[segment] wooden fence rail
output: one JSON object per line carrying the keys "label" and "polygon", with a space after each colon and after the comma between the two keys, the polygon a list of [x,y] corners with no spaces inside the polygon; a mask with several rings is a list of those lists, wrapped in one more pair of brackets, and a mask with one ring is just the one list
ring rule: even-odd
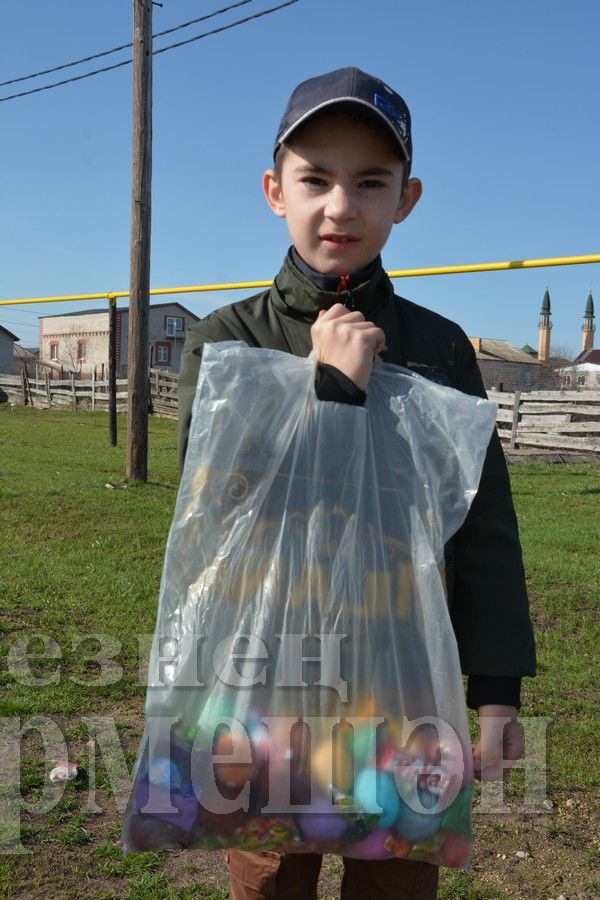
{"label": "wooden fence rail", "polygon": [[[509,448],[538,447],[553,450],[600,452],[600,391],[563,391],[503,392],[489,391],[489,399],[498,404],[497,425],[502,442]],[[71,375],[69,379],[53,380],[46,378],[30,379],[25,371],[20,375],[0,375],[0,400],[42,407],[71,407],[79,409],[108,409],[108,381],[95,378],[80,380]],[[168,372],[153,368],[150,372],[149,411],[163,417],[177,418],[177,397],[178,373]],[[126,411],[127,379],[117,379],[117,410]]]}
{"label": "wooden fence rail", "polygon": [[600,391],[543,391],[504,393],[489,391],[489,398],[498,404],[497,421],[498,431],[502,440],[511,449],[518,447],[539,447],[557,450],[572,450],[600,452]]}
{"label": "wooden fence rail", "polygon": [[[92,410],[108,410],[109,380],[97,380],[93,372],[91,379],[76,379],[73,374],[67,379],[50,379],[47,374],[44,378],[29,378],[25,370],[21,375],[8,375],[0,374],[0,401],[7,400],[12,403],[25,404],[45,408],[63,408],[67,407]],[[150,368],[149,410],[155,414],[173,418],[177,418],[177,387],[178,373],[166,372]],[[116,384],[117,391],[116,396],[118,412],[125,412],[127,407],[127,379],[117,379]]]}

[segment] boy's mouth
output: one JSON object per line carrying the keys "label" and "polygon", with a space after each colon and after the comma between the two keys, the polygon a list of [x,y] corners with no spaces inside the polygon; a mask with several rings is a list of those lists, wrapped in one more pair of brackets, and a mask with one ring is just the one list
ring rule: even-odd
{"label": "boy's mouth", "polygon": [[358,241],[358,237],[352,234],[346,234],[348,233],[340,234],[334,233],[332,234],[327,234],[321,235],[321,241],[338,244],[343,244],[352,243]]}

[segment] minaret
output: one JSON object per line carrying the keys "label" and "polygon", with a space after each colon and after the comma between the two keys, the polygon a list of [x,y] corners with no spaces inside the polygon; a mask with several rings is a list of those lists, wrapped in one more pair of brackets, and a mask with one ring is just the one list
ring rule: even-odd
{"label": "minaret", "polygon": [[593,323],[594,317],[594,305],[591,291],[588,296],[583,319],[582,336],[582,353],[593,348],[595,326]]}
{"label": "minaret", "polygon": [[539,323],[538,352],[538,360],[541,362],[546,362],[550,355],[550,333],[552,326],[550,319],[551,315],[550,298],[547,288],[543,297]]}

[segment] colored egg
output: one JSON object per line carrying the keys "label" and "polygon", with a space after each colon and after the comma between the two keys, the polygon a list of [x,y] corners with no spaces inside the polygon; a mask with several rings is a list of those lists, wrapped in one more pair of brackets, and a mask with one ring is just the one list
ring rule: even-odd
{"label": "colored egg", "polygon": [[268,761],[262,765],[254,786],[256,804],[260,808],[269,805],[279,805],[282,811],[294,812],[289,809],[289,805],[307,805],[310,801],[310,777],[293,759],[275,759]]}
{"label": "colored egg", "polygon": [[441,766],[448,775],[450,782],[450,789],[457,787],[465,786],[473,781],[473,760],[470,746],[464,750],[456,735],[443,736],[440,745]]}
{"label": "colored egg", "polygon": [[157,757],[150,762],[148,776],[149,782],[153,785],[167,790],[170,788],[177,790],[181,784],[181,777],[179,768],[175,762],[165,757]]}
{"label": "colored egg", "polygon": [[[173,824],[185,831],[191,831],[196,821],[198,812],[198,802],[195,796],[185,796],[177,792],[169,794],[170,805],[175,808],[175,812],[156,812],[155,814],[158,819]],[[154,799],[151,794],[148,800],[148,809],[151,809],[151,805]]]}
{"label": "colored egg", "polygon": [[393,836],[386,839],[384,846],[388,850],[396,857],[405,857],[411,849],[412,843],[403,837]]}
{"label": "colored egg", "polygon": [[207,699],[198,718],[197,725],[198,729],[205,735],[212,738],[219,724],[229,717],[234,717],[234,703],[232,699],[224,696],[212,696]]}
{"label": "colored egg", "polygon": [[220,735],[215,744],[214,753],[215,757],[231,757],[231,762],[214,762],[214,768],[215,778],[218,785],[239,790],[245,785],[248,780],[255,778],[258,773],[259,765],[252,757],[249,741],[246,735],[226,732]]}
{"label": "colored egg", "polygon": [[380,717],[380,712],[375,700],[372,698],[368,698],[363,700],[357,705],[356,717]]}
{"label": "colored egg", "polygon": [[332,804],[325,800],[320,799],[311,804],[311,812],[298,814],[298,824],[303,835],[306,839],[327,842],[340,841],[347,827],[347,820],[336,812]]}
{"label": "colored egg", "polygon": [[[442,813],[435,810],[438,798],[425,792],[415,790],[410,798],[403,797],[400,813],[395,823],[395,830],[397,834],[415,843],[431,839],[437,832],[440,826],[442,818]],[[416,806],[421,805],[425,811],[415,811],[406,800],[412,800]]]}
{"label": "colored egg", "polygon": [[344,847],[343,855],[348,857],[360,859],[382,859],[391,855],[391,851],[386,848],[385,843],[394,833],[388,828],[374,828],[369,835],[361,840]]}
{"label": "colored egg", "polygon": [[357,770],[362,769],[371,764],[376,759],[377,738],[375,728],[367,725],[356,727],[348,733],[345,739],[348,750],[350,754],[354,759],[354,764]]}
{"label": "colored egg", "polygon": [[436,728],[429,725],[425,725],[418,728],[412,733],[408,741],[407,750],[413,757],[421,758],[427,765],[432,765],[439,761],[440,757],[440,745],[438,733]]}
{"label": "colored egg", "polygon": [[453,832],[448,832],[440,848],[440,859],[442,864],[449,867],[458,867],[463,868],[467,866],[469,862],[472,850],[472,841],[457,833]]}
{"label": "colored egg", "polygon": [[332,785],[336,791],[347,793],[351,790],[354,774],[352,757],[346,745],[341,741],[328,739],[321,742],[312,754],[311,761],[312,772],[320,786],[326,790]]}
{"label": "colored egg", "polygon": [[261,765],[269,760],[270,747],[269,734],[265,725],[254,718],[246,722],[246,729],[252,750],[253,756],[257,761]]}
{"label": "colored egg", "polygon": [[394,762],[396,756],[397,750],[395,743],[388,739],[384,739],[380,744],[377,749],[376,763],[378,769],[385,770],[389,768]]}
{"label": "colored egg", "polygon": [[195,739],[198,732],[198,727],[194,725],[195,726],[189,726],[178,729],[181,736],[186,743],[193,743]]}
{"label": "colored egg", "polygon": [[124,837],[125,846],[133,850],[144,851],[167,849],[180,849],[186,847],[188,843],[183,832],[176,826],[151,816],[133,815],[125,822]]}
{"label": "colored egg", "polygon": [[198,819],[205,830],[209,832],[222,833],[228,834],[241,827],[245,824],[248,819],[248,813],[242,809],[232,812],[215,812],[207,810],[200,803]]}
{"label": "colored egg", "polygon": [[405,767],[413,764],[413,757],[408,753],[399,747],[393,742],[386,739],[378,746],[377,753],[377,768],[388,771],[392,774],[399,767]]}
{"label": "colored egg", "polygon": [[307,726],[297,720],[292,721],[289,717],[273,717],[269,723],[268,734],[269,759],[303,759],[308,757],[309,739]]}
{"label": "colored egg", "polygon": [[389,774],[372,768],[363,769],[356,780],[354,794],[357,804],[367,813],[379,814],[378,827],[383,828],[391,826],[400,814],[401,801],[393,779]]}

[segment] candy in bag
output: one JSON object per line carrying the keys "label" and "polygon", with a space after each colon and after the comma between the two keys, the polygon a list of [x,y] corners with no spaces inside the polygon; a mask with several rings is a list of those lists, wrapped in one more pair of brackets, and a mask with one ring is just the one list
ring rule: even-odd
{"label": "candy in bag", "polygon": [[123,829],[126,850],[196,847],[331,853],[368,859],[399,857],[466,867],[471,850],[470,810],[473,770],[461,671],[444,588],[444,545],[464,521],[478,485],[486,449],[495,424],[495,405],[431,382],[395,365],[376,364],[364,408],[317,400],[314,387],[315,360],[230,342],[205,345],[193,410],[186,460],[166,549],[155,636],[150,657],[145,729]]}

